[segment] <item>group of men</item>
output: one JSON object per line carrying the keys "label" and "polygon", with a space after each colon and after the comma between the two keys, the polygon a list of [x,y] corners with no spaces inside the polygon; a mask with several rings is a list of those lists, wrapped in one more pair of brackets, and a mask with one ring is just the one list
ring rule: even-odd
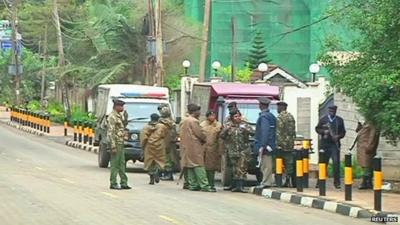
{"label": "group of men", "polygon": [[[287,111],[287,102],[278,102],[278,116],[276,117],[269,111],[270,100],[266,97],[259,97],[260,114],[254,131],[240,112],[235,102],[231,102],[228,106],[231,115],[224,121],[224,125],[217,121],[215,112],[209,110],[206,114],[206,120],[200,123],[200,106],[191,103],[187,107],[187,115],[180,124],[180,158],[181,174],[184,178],[183,188],[194,191],[215,192],[215,172],[220,170],[222,154],[228,153],[228,167],[232,172],[232,185],[223,189],[242,192],[246,176],[249,157],[251,151],[258,155],[258,166],[262,175],[261,181],[258,187],[264,188],[274,186],[275,158],[277,151],[283,157],[286,177],[284,187],[295,187],[294,150],[294,144],[296,136],[295,118]],[[149,173],[151,186],[159,182],[161,172],[163,172],[166,180],[173,180],[173,171],[177,162],[176,140],[177,136],[175,122],[172,118],[169,106],[165,104],[158,107],[159,114],[152,114],[149,122],[140,135],[140,141],[144,151],[144,167]],[[127,121],[127,116],[123,108],[124,102],[117,99],[114,103],[114,110],[108,117],[108,136],[111,146],[111,166],[110,189],[130,189],[125,171],[125,164],[123,143]],[[336,115],[337,107],[332,105],[328,110],[328,114],[321,118],[315,129],[321,137],[321,143],[320,147],[324,152],[324,161],[328,163],[331,157],[333,162],[334,186],[340,189],[340,140],[345,136],[346,132],[343,119]],[[362,162],[365,172],[361,189],[371,189],[371,159],[375,155],[380,133],[369,124],[360,125],[358,151],[363,153],[363,143],[367,142],[370,147],[368,151],[369,156]],[[255,138],[254,147],[250,150],[249,137],[253,133]],[[116,178],[118,173],[121,179],[119,187]]]}

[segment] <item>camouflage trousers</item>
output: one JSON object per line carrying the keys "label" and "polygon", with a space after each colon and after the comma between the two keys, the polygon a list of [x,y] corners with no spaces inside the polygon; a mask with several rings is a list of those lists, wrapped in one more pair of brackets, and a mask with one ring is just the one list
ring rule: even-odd
{"label": "camouflage trousers", "polygon": [[240,155],[229,155],[228,153],[228,166],[232,172],[232,179],[237,180],[239,180],[246,179],[247,171],[248,170],[249,156],[243,152],[241,152]]}
{"label": "camouflage trousers", "polygon": [[149,166],[148,171],[147,171],[149,175],[154,175],[158,174],[161,169],[160,165],[153,161],[151,165]]}
{"label": "camouflage trousers", "polygon": [[176,167],[177,163],[176,161],[177,157],[177,153],[176,148],[172,148],[168,150],[167,149],[166,156],[166,160],[164,170],[168,172],[173,172]]}

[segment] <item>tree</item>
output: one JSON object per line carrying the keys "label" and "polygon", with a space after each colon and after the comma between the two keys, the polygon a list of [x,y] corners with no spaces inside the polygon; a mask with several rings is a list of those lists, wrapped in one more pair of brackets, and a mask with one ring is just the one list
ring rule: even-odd
{"label": "tree", "polygon": [[252,41],[252,45],[248,58],[249,68],[252,70],[256,69],[260,63],[266,63],[270,62],[270,61],[267,56],[268,56],[262,32],[259,30],[257,30],[254,37]]}
{"label": "tree", "polygon": [[[353,48],[356,52],[349,56],[346,62],[338,60],[335,54],[325,55],[323,59],[332,75],[332,83],[337,89],[353,99],[363,116],[374,125],[380,129],[383,135],[393,141],[398,141],[400,138],[400,89],[399,85],[400,75],[400,46],[397,39],[400,35],[400,1],[396,0],[353,0],[349,2],[348,0],[343,0],[332,10],[336,10],[337,21],[342,24],[347,24],[349,29],[355,30],[358,34],[355,40],[351,42]],[[327,46],[329,51],[338,51],[343,50],[344,42],[337,42],[333,45]]]}

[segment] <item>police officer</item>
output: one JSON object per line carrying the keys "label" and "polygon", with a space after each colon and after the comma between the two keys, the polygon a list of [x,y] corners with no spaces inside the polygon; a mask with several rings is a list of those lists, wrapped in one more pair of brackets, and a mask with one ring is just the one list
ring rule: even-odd
{"label": "police officer", "polygon": [[[125,129],[127,125],[127,114],[124,110],[124,106],[125,102],[120,100],[114,100],[113,111],[109,114],[108,118],[107,133],[111,146],[111,166],[110,185],[110,189],[132,189],[128,184],[128,178],[125,172],[126,166],[124,146]],[[118,173],[120,177],[120,186],[118,186],[117,179]]]}
{"label": "police officer", "polygon": [[168,180],[172,181],[173,179],[173,172],[177,162],[176,137],[177,139],[176,127],[175,122],[172,118],[171,112],[168,104],[161,104],[158,108],[161,117],[159,121],[159,122],[163,124],[168,128],[166,132],[166,134],[164,138],[165,144],[166,160],[164,176],[161,177],[161,180]]}
{"label": "police officer", "polygon": [[295,183],[294,168],[294,143],[296,136],[295,118],[287,111],[287,103],[283,102],[278,102],[278,112],[279,114],[277,120],[277,148],[279,152],[284,160],[284,162],[286,177],[284,187],[293,187]]}
{"label": "police officer", "polygon": [[244,192],[244,182],[246,178],[247,173],[247,169],[248,163],[250,159],[251,151],[249,140],[249,136],[253,131],[250,125],[241,119],[241,114],[237,111],[230,111],[230,120],[223,129],[221,133],[221,136],[224,141],[224,145],[226,154],[228,159],[228,167],[232,172],[232,192]]}

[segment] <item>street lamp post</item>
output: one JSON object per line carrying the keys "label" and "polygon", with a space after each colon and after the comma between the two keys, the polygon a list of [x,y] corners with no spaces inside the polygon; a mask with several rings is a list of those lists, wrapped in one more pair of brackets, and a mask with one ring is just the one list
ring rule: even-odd
{"label": "street lamp post", "polygon": [[218,73],[217,75],[218,70],[221,66],[221,63],[219,61],[215,61],[212,63],[212,67],[214,70],[214,77],[217,77]]}
{"label": "street lamp post", "polygon": [[312,75],[311,80],[311,82],[315,82],[316,78],[316,74],[319,73],[320,69],[320,68],[319,64],[313,63],[315,64],[311,64],[309,67],[309,70]]}
{"label": "street lamp post", "polygon": [[268,65],[265,63],[261,63],[258,65],[258,69],[262,74],[262,79],[260,80],[264,80],[264,76],[265,74],[268,70]]}
{"label": "street lamp post", "polygon": [[189,60],[184,60],[182,63],[183,68],[184,66],[184,75],[187,76],[188,72],[188,68],[190,67],[191,63]]}

